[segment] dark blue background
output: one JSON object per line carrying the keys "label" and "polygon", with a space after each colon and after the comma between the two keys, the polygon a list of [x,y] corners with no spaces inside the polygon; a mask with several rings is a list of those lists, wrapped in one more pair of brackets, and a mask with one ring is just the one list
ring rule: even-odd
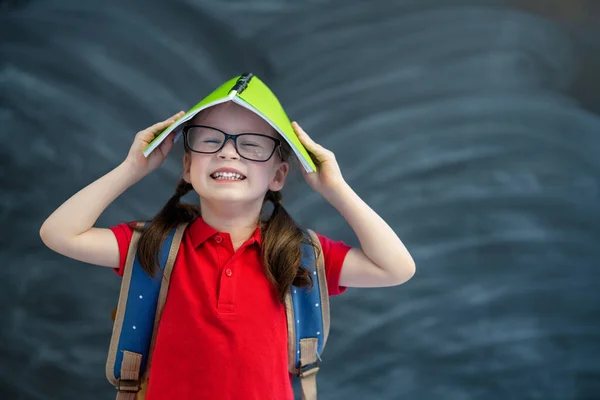
{"label": "dark blue background", "polygon": [[[3,261],[0,291],[0,399],[112,399],[114,391],[104,376],[104,365],[120,281],[112,271],[71,261],[44,248],[38,233],[43,220],[67,198],[123,161],[136,131],[191,106],[225,80],[245,71],[253,71],[272,87],[288,111],[319,143],[335,152],[347,181],[397,232],[416,259],[417,275],[404,286],[382,289],[353,289],[332,300],[332,331],[319,377],[320,399],[558,399],[600,399],[600,77],[600,8],[595,1],[408,0],[264,1],[146,1],[0,1],[0,255]],[[97,223],[102,226],[153,216],[172,194],[181,171],[181,149],[176,150],[162,168],[133,187],[109,207]],[[305,184],[297,167],[285,191],[285,204],[299,223],[357,246],[356,237],[339,214]]]}

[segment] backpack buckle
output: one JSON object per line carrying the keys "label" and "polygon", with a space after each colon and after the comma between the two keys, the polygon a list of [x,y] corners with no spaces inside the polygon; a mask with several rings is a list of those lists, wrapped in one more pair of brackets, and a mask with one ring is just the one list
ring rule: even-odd
{"label": "backpack buckle", "polygon": [[317,373],[319,370],[320,363],[318,359],[317,358],[316,362],[309,364],[304,365],[300,364],[298,370],[298,374],[296,375],[300,378],[303,378]]}
{"label": "backpack buckle", "polygon": [[137,392],[142,389],[141,388],[141,382],[139,379],[135,380],[119,379],[118,382],[117,387],[116,387],[119,392]]}

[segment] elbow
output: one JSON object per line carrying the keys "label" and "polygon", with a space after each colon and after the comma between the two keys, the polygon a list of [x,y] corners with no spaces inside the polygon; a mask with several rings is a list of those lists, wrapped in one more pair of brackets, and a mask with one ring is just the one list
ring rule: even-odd
{"label": "elbow", "polygon": [[46,222],[41,226],[39,233],[41,239],[45,246],[54,251],[57,251],[59,244],[58,240],[59,236]]}
{"label": "elbow", "polygon": [[407,282],[415,275],[416,271],[416,266],[414,261],[411,257],[407,262],[402,264],[402,266],[398,269],[398,273],[393,278],[394,286],[398,286]]}
{"label": "elbow", "polygon": [[416,266],[414,260],[413,261],[411,257],[411,261],[409,267],[406,269],[408,269],[406,281],[410,280],[415,275],[416,271]]}
{"label": "elbow", "polygon": [[47,247],[52,249],[50,240],[51,236],[52,235],[48,232],[49,230],[45,222],[41,227],[39,233],[40,237],[42,241]]}
{"label": "elbow", "polygon": [[47,236],[48,238],[46,223],[43,223],[39,231],[39,234],[41,239],[43,243],[47,246]]}

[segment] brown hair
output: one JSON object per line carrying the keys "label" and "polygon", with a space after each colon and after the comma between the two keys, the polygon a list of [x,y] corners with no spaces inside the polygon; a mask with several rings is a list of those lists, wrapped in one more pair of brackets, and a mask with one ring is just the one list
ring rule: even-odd
{"label": "brown hair", "polygon": [[[297,224],[287,212],[283,206],[281,192],[269,190],[265,195],[264,202],[271,201],[274,209],[268,219],[259,221],[262,239],[262,260],[265,274],[268,280],[276,286],[279,298],[283,302],[286,293],[292,284],[299,287],[312,287],[312,277],[309,271],[301,266],[301,244],[306,243],[312,245],[316,252],[319,249]],[[139,227],[133,228],[141,232],[137,253],[141,265],[145,272],[154,277],[156,272],[159,268],[159,252],[162,243],[172,229],[181,223],[190,222],[201,216],[200,207],[196,205],[182,203],[180,198],[194,189],[191,184],[182,179],[177,185],[175,193],[146,227]],[[288,143],[282,140],[281,155],[283,160],[288,160],[292,153]]]}

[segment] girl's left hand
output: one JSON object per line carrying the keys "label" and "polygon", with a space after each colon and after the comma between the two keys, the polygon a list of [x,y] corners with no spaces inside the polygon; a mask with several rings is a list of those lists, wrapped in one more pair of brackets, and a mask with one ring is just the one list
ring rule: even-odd
{"label": "girl's left hand", "polygon": [[317,172],[307,173],[301,165],[303,175],[308,185],[314,190],[323,195],[328,191],[333,190],[340,185],[344,183],[344,180],[337,162],[334,153],[326,149],[312,140],[304,130],[294,121],[292,125],[300,141],[312,156],[313,160],[317,166]]}

